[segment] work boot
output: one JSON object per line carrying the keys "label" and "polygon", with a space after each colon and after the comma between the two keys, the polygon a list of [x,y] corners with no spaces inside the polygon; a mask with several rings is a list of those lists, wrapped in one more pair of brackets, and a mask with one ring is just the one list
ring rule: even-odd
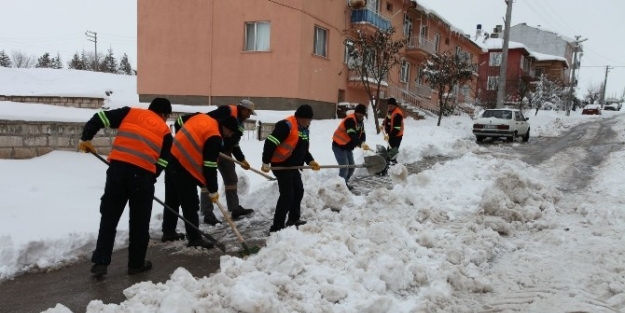
{"label": "work boot", "polygon": [[185,234],[177,232],[172,233],[174,234],[163,234],[162,239],[161,237],[161,242],[170,242],[174,241],[183,240],[185,239]]}
{"label": "work boot", "polygon": [[90,272],[92,273],[92,276],[96,277],[100,277],[107,274],[107,265],[99,264],[94,264],[91,268]]}
{"label": "work boot", "polygon": [[281,227],[272,225],[269,230],[269,234],[279,231],[285,227]]}
{"label": "work boot", "polygon": [[287,227],[292,226],[296,226],[296,228],[297,228],[302,225],[305,225],[307,222],[303,220],[300,219],[298,220],[293,221],[289,220],[286,222],[286,225]]}
{"label": "work boot", "polygon": [[187,247],[191,247],[200,248],[210,249],[214,247],[215,246],[211,243],[206,241],[202,238],[200,236],[200,238],[193,240],[189,241],[187,245]]}
{"label": "work boot", "polygon": [[142,267],[134,268],[129,267],[127,272],[129,276],[130,275],[133,275],[141,273],[152,269],[153,265],[152,262],[148,261],[145,261]]}
{"label": "work boot", "polygon": [[254,210],[252,209],[246,209],[241,206],[238,207],[238,208],[231,212],[231,215],[233,219],[238,219],[242,217],[243,216],[248,215],[254,212]]}
{"label": "work boot", "polygon": [[205,215],[203,219],[204,223],[209,225],[214,226],[223,222],[218,219],[217,219],[213,212]]}

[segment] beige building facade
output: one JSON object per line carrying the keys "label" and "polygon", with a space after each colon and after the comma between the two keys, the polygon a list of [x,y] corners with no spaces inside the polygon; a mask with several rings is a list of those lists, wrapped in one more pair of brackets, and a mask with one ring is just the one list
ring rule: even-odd
{"label": "beige building facade", "polygon": [[[210,0],[162,0],[156,1],[138,0],[138,91],[141,101],[149,102],[155,96],[166,96],[176,103],[194,105],[221,105],[235,102],[242,98],[248,98],[255,102],[258,109],[291,110],[304,103],[312,105],[318,118],[334,118],[338,101],[368,103],[368,97],[362,85],[350,78],[350,72],[346,64],[346,39],[355,38],[356,30],[371,31],[393,25],[397,30],[396,35],[408,39],[403,63],[391,72],[383,92],[385,97],[395,96],[409,105],[427,106],[436,101],[437,95],[431,92],[419,74],[420,64],[429,53],[454,49],[467,53],[476,63],[480,48],[441,17],[434,15],[411,0],[369,0],[364,8],[354,9],[348,5],[349,0],[274,0],[267,1],[233,0],[224,1]],[[474,86],[465,89],[475,90]]]}

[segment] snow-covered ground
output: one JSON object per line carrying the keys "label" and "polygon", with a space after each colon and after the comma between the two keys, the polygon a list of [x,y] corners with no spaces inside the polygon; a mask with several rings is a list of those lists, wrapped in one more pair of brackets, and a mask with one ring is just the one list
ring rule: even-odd
{"label": "snow-covered ground", "polygon": [[[564,195],[555,188],[559,174],[574,165],[572,157],[557,155],[535,167],[514,158],[498,158],[488,153],[489,147],[476,145],[471,130],[470,117],[448,117],[437,128],[435,119],[416,121],[408,118],[398,161],[406,165],[433,156],[450,156],[451,160],[411,176],[401,164],[389,171],[394,183],[392,191],[382,187],[362,196],[351,195],[335,170],[304,171],[305,193],[302,214],[310,222],[298,230],[290,227],[269,237],[265,248],[247,259],[221,256],[221,271],[209,277],[194,277],[182,267],[175,271],[166,283],[141,282],[123,291],[128,300],[120,304],[105,304],[95,298],[85,310],[93,312],[464,312],[470,302],[491,303],[491,308],[513,309],[522,305],[531,312],[567,312],[574,309],[591,312],[614,312],[625,307],[625,249],[624,178],[620,174],[625,164],[625,151],[614,152],[596,170],[594,180],[583,194]],[[98,206],[105,180],[105,166],[91,155],[69,152],[54,152],[31,160],[0,160],[0,195],[4,201],[0,211],[0,279],[9,279],[26,271],[55,268],[89,256],[95,245],[99,220]],[[139,105],[133,77],[66,70],[22,69],[0,69],[0,94],[103,94],[106,89],[114,92],[107,102],[108,106]],[[253,220],[270,220],[277,197],[277,184],[239,168],[242,206],[256,209]],[[566,117],[563,112],[541,111],[537,115],[529,114],[533,136],[557,136],[577,124],[622,114],[608,111],[601,116],[582,116],[579,110]],[[0,119],[29,119],[45,107],[50,120],[86,121],[95,111],[0,102]],[[330,140],[339,120],[314,120],[311,127],[311,152],[320,164],[335,164]],[[241,146],[252,166],[259,169],[263,142],[245,137]],[[162,209],[155,203],[150,230],[155,238],[160,236]],[[123,215],[118,229],[116,249],[127,246],[127,215]],[[365,121],[369,145],[383,144],[382,136],[375,135],[373,120]],[[259,111],[258,119],[275,121],[291,112]],[[625,141],[625,118],[621,115],[615,127],[621,141]],[[164,197],[163,177],[158,178],[156,197]],[[46,312],[71,312],[60,303]],[[363,151],[355,150],[356,163],[363,162]],[[356,175],[366,175],[366,170],[357,170]],[[340,214],[328,209],[340,207]]]}

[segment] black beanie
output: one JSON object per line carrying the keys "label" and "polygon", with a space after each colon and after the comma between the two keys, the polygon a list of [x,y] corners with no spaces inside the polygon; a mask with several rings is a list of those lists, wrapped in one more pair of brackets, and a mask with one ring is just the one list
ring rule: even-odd
{"label": "black beanie", "polygon": [[356,113],[360,113],[366,115],[367,115],[367,107],[363,104],[358,104],[355,109],[354,112]]}
{"label": "black beanie", "polygon": [[172,112],[172,108],[171,103],[168,99],[164,98],[156,98],[154,99],[153,99],[148,109],[156,113],[163,114],[171,114]]}
{"label": "black beanie", "polygon": [[234,132],[237,132],[239,127],[238,123],[237,118],[236,118],[232,116],[227,116],[219,121],[220,125]]}
{"label": "black beanie", "polygon": [[397,102],[395,98],[392,97],[388,99],[387,104],[392,105],[390,104],[394,105],[397,105]]}
{"label": "black beanie", "polygon": [[295,112],[295,117],[301,118],[312,119],[313,117],[313,110],[311,106],[307,104],[302,104],[304,105],[299,106]]}

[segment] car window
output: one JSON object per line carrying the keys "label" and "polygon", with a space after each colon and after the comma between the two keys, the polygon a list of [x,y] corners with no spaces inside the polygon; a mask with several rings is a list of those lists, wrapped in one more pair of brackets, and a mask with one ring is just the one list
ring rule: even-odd
{"label": "car window", "polygon": [[515,120],[517,121],[521,121],[520,115],[519,112],[514,112],[515,116]]}
{"label": "car window", "polygon": [[486,118],[495,117],[493,118],[508,119],[512,119],[512,113],[511,111],[499,110],[486,110],[482,115],[482,117]]}
{"label": "car window", "polygon": [[523,112],[519,112],[519,113],[521,120],[525,120],[525,118],[523,114],[521,113]]}

